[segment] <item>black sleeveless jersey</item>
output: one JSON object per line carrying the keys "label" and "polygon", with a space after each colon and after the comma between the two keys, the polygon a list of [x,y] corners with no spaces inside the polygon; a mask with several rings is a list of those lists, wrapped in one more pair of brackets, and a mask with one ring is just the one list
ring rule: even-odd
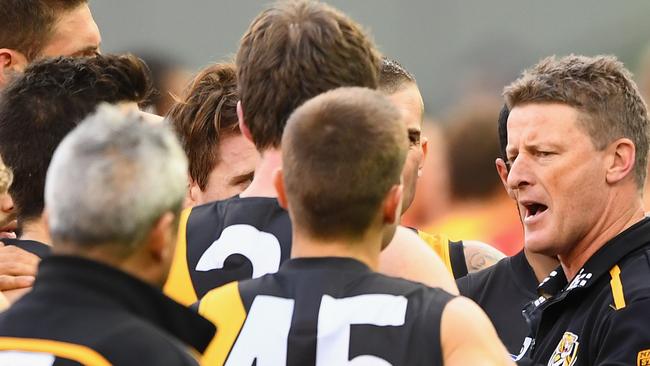
{"label": "black sleeveless jersey", "polygon": [[177,301],[186,305],[192,304],[205,295],[208,291],[233,281],[260,277],[268,273],[275,273],[283,262],[290,257],[291,247],[291,223],[287,211],[280,207],[276,198],[250,197],[243,198],[236,196],[229,199],[210,203],[185,210],[181,216],[177,244],[171,269],[165,288],[165,293]]}
{"label": "black sleeveless jersey", "polygon": [[243,282],[234,282],[208,293],[199,303],[199,313],[217,325],[218,333],[206,350],[202,365],[342,365],[346,364],[407,365],[443,365],[440,341],[440,325],[443,308],[454,297],[442,290],[372,272],[367,266],[352,258],[294,258],[283,264],[279,272]]}
{"label": "black sleeveless jersey", "polygon": [[[287,211],[280,207],[276,198],[260,197],[235,197],[226,200],[213,202],[182,211],[177,244],[171,269],[165,288],[165,293],[177,301],[188,306],[202,298],[207,292],[230,282],[256,278],[268,273],[275,273],[283,262],[291,257],[292,229],[290,218]],[[419,236],[439,255],[451,273],[456,275],[467,273],[462,243],[451,242],[445,235],[433,235],[418,231]]]}

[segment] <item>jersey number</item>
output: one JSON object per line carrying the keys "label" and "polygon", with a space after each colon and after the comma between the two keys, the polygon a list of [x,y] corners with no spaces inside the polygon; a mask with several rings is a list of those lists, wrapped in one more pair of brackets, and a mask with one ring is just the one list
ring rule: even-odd
{"label": "jersey number", "polygon": [[[361,324],[380,326],[402,326],[405,321],[407,302],[406,297],[383,294],[369,294],[339,299],[326,295],[322,296],[318,318],[316,361],[316,366],[337,365],[366,366],[390,366],[386,360],[370,355],[360,355],[349,361],[350,326]],[[287,364],[287,344],[294,308],[294,300],[290,299],[260,295],[254,299],[245,322],[226,362],[226,366],[237,365],[250,365],[256,360],[258,366],[265,366]]]}
{"label": "jersey number", "polygon": [[220,237],[209,246],[197,263],[196,270],[203,272],[223,268],[226,260],[230,255],[239,254],[244,256],[251,262],[253,269],[252,278],[257,278],[269,273],[274,273],[278,271],[280,265],[281,255],[281,247],[277,238],[273,235],[269,233],[261,231],[251,225],[239,224],[226,227],[222,232]]}

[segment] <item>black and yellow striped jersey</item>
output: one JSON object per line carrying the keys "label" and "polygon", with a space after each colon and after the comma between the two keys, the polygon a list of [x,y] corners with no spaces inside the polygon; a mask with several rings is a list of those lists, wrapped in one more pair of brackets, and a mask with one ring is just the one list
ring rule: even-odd
{"label": "black and yellow striped jersey", "polygon": [[385,276],[371,271],[365,264],[350,258],[329,258],[299,258],[286,261],[277,273],[242,282],[234,282],[208,293],[199,303],[199,313],[212,321],[220,329],[202,359],[202,365],[252,365],[255,360],[257,365],[339,365],[351,363],[386,365],[442,365],[442,355],[440,343],[440,322],[443,309],[453,296],[440,289],[429,288],[417,283]]}
{"label": "black and yellow striped jersey", "polygon": [[432,248],[440,257],[448,270],[454,277],[456,279],[466,276],[468,272],[464,251],[464,246],[462,241],[451,241],[445,234],[431,234],[423,231],[417,230],[418,236]]}
{"label": "black and yellow striped jersey", "polygon": [[[182,212],[179,228],[178,240],[170,273],[164,289],[166,294],[183,304],[188,306],[196,302],[209,291],[232,281],[256,278],[268,273],[275,273],[281,264],[291,256],[291,223],[287,211],[280,207],[276,198],[250,197],[242,198],[237,196],[226,200],[214,202],[188,209]],[[464,276],[467,272],[462,242],[453,242],[443,235],[433,235],[418,231],[419,236],[435,251],[439,254],[450,271],[456,278]]]}
{"label": "black and yellow striped jersey", "polygon": [[198,365],[198,359],[214,335],[215,329],[212,324],[194,312],[164,296],[161,291],[127,274],[100,263],[81,258],[68,256],[51,256],[41,261],[38,274],[33,289],[0,316],[0,365],[25,366],[91,365],[95,366],[170,365]]}

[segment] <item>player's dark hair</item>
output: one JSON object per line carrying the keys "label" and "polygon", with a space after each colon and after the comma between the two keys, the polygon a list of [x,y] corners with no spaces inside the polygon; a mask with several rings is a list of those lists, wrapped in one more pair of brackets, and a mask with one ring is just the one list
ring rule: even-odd
{"label": "player's dark hair", "polygon": [[137,57],[130,55],[108,55],[89,58],[66,58],[62,57],[40,61],[31,65],[5,88],[0,97],[0,153],[6,165],[12,169],[15,181],[9,189],[18,213],[19,225],[26,220],[38,218],[42,214],[44,203],[44,188],[46,172],[55,149],[61,141],[76,125],[93,111],[100,102],[114,103],[123,102],[140,102],[146,98],[151,86],[146,65]]}
{"label": "player's dark hair", "polygon": [[387,94],[392,94],[399,91],[407,85],[412,84],[416,84],[416,80],[413,74],[412,74],[397,61],[384,57],[382,60],[379,83],[379,89],[383,91]]}

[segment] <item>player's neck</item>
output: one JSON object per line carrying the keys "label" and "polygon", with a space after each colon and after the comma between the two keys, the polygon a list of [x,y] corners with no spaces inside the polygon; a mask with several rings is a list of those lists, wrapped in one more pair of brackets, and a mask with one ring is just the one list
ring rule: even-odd
{"label": "player's neck", "polygon": [[282,162],[281,149],[271,148],[261,152],[260,160],[255,170],[253,180],[247,189],[246,189],[239,195],[242,197],[278,197],[273,182],[273,176],[276,170],[282,167]]}
{"label": "player's neck", "polygon": [[559,266],[559,262],[556,258],[541,254],[533,253],[529,251],[524,248],[524,254],[528,262],[534,273],[539,284],[554,270]]}
{"label": "player's neck", "polygon": [[45,222],[42,217],[38,217],[40,218],[29,220],[24,222],[22,226],[22,233],[20,237],[21,240],[30,240],[40,242],[51,246],[51,239],[47,228]]}
{"label": "player's neck", "polygon": [[298,233],[294,229],[292,244],[291,258],[304,258],[335,257],[350,258],[355,259],[365,264],[374,271],[378,270],[381,241],[381,237],[366,238],[359,240],[348,240],[342,239],[326,240],[316,239],[312,237]]}

